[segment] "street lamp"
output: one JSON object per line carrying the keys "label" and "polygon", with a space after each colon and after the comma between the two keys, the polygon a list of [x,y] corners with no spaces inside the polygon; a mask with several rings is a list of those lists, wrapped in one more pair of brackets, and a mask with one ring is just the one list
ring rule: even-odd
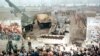
{"label": "street lamp", "polygon": [[31,44],[30,37],[27,37],[28,43],[29,50],[31,50]]}
{"label": "street lamp", "polygon": [[30,41],[30,37],[27,37],[27,40]]}

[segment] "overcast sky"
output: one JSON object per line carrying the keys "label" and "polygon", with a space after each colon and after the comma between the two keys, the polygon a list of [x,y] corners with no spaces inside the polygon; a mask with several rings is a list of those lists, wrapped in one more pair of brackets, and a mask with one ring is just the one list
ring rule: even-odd
{"label": "overcast sky", "polygon": [[[19,6],[32,6],[36,5],[34,6],[39,5],[44,5],[42,4],[50,6],[51,5],[56,5],[63,4],[61,5],[65,4],[69,4],[67,5],[71,4],[75,4],[73,5],[78,4],[98,4],[96,5],[100,4],[100,0],[9,0],[12,2],[16,5]],[[8,7],[8,4],[4,1],[6,0],[0,0],[0,6]]]}

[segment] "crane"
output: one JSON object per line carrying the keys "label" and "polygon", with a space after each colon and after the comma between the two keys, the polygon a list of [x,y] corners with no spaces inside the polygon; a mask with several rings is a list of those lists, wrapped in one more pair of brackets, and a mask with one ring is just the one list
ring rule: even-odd
{"label": "crane", "polygon": [[8,4],[8,5],[14,9],[14,13],[16,16],[16,13],[20,13],[22,15],[21,20],[22,22],[22,26],[26,26],[26,25],[34,23],[34,19],[33,18],[28,16],[28,15],[23,12],[24,11],[19,8],[9,0],[5,0]]}

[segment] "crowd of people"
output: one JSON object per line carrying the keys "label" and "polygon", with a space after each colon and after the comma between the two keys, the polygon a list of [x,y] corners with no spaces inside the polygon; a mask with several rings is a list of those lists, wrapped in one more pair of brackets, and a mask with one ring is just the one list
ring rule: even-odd
{"label": "crowd of people", "polygon": [[100,56],[100,50],[99,46],[91,45],[91,47],[86,47],[82,48],[84,47],[79,47],[75,45],[69,47],[68,45],[46,45],[39,47],[40,46],[33,48],[29,45],[29,47],[27,51],[23,45],[19,50],[17,47],[17,46],[15,46],[16,48],[14,50],[6,51],[2,51],[0,55],[1,56]]}

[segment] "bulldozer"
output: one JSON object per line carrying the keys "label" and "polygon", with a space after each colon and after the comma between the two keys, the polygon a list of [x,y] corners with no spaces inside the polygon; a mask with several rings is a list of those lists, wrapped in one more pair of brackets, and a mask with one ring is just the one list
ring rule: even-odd
{"label": "bulldozer", "polygon": [[37,14],[36,17],[37,22],[40,28],[41,29],[50,28],[51,26],[51,22],[52,24],[51,19],[52,19],[49,15],[44,13],[39,13],[41,14]]}

